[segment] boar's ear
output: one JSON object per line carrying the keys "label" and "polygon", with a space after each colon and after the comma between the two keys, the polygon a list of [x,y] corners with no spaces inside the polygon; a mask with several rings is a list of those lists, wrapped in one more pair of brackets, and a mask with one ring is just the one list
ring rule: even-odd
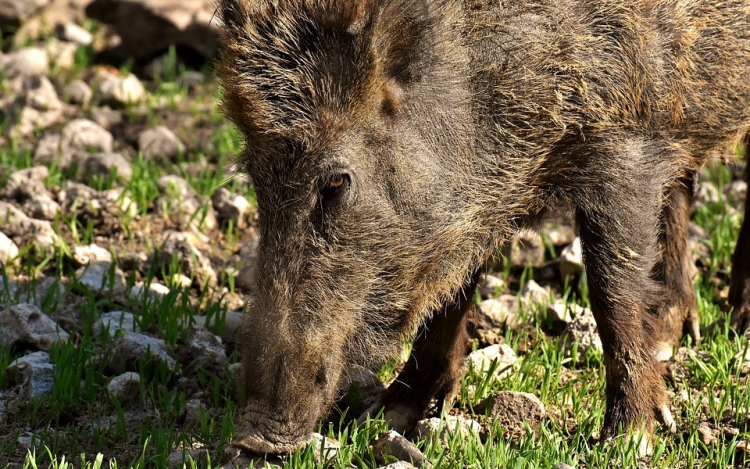
{"label": "boar's ear", "polygon": [[330,19],[331,25],[353,34],[359,33],[372,18],[373,11],[376,5],[376,0],[329,0],[332,7],[332,16]]}

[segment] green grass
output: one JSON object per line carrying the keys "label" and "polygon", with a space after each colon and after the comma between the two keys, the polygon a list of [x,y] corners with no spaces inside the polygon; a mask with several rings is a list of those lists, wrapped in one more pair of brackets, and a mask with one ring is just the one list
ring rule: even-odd
{"label": "green grass", "polygon": [[[50,349],[51,361],[57,365],[54,389],[48,397],[10,408],[0,426],[0,461],[22,461],[22,467],[166,468],[168,455],[177,448],[206,445],[210,448],[211,467],[220,467],[227,459],[224,450],[231,441],[240,408],[228,370],[170,370],[152,359],[140,364],[141,385],[133,405],[110,399],[106,387],[113,376],[105,366],[116,340],[105,332],[94,337],[92,325],[102,312],[123,309],[136,314],[136,330],[161,337],[172,351],[179,349],[198,314],[208,314],[222,327],[228,307],[205,286],[189,289],[174,287],[167,296],[120,295],[112,291],[112,276],[103,292],[92,291],[75,280],[72,245],[94,243],[100,234],[96,219],[81,212],[58,217],[52,225],[65,242],[51,252],[28,248],[19,256],[20,265],[0,270],[0,305],[22,301],[23,292],[11,293],[9,277],[36,279],[44,275],[67,279],[62,289],[52,288],[30,299],[79,325],[67,341]],[[748,342],[735,337],[726,325],[725,294],[731,258],[742,217],[722,198],[719,203],[699,208],[693,220],[709,233],[710,261],[696,282],[704,336],[697,350],[699,357],[684,364],[686,377],[676,376],[667,386],[678,397],[684,390],[697,396],[685,402],[675,399],[678,434],[658,430],[653,456],[638,458],[637,446],[628,440],[597,443],[604,413],[605,376],[601,353],[590,351],[582,361],[566,358],[533,311],[527,313],[534,340],[526,345],[530,330],[504,331],[504,339],[520,356],[516,371],[501,379],[492,372],[471,370],[464,378],[456,407],[468,416],[482,399],[501,389],[535,393],[551,414],[538,431],[514,437],[505,436],[499,424],[484,414],[473,416],[486,426],[486,436],[449,431],[444,441],[434,436],[416,443],[436,467],[550,468],[561,461],[578,467],[654,467],[658,468],[741,467],[748,463],[735,448],[737,442],[750,439],[750,391],[734,357],[748,346]],[[193,95],[175,81],[181,71],[173,51],[169,51],[164,76],[156,76],[149,85],[151,94],[146,116],[128,108],[125,119],[157,125],[165,122],[164,113],[181,112],[206,119],[213,129],[206,145],[190,148],[174,162],[153,161],[136,153],[130,182],[108,176],[91,182],[99,190],[118,188],[139,207],[136,217],[122,217],[122,243],[140,242],[134,233],[145,228],[138,222],[152,215],[160,193],[156,181],[163,175],[175,174],[184,177],[200,195],[209,196],[221,186],[255,201],[253,189],[243,178],[228,178],[226,170],[240,149],[238,132],[220,116],[215,104],[218,87],[213,83]],[[321,424],[319,432],[340,441],[342,449],[332,460],[320,462],[313,447],[302,448],[284,460],[284,467],[377,467],[370,443],[387,427],[381,419],[370,420],[360,426],[348,419]],[[0,191],[12,170],[33,166],[33,151],[12,140],[0,148]],[[162,269],[152,268],[141,278],[126,270],[127,291],[137,282],[167,281],[185,267],[176,261]],[[243,231],[230,223],[219,230],[213,247],[237,253]],[[93,59],[91,48],[79,48],[73,70],[59,72],[64,83],[81,76]],[[588,307],[585,280],[580,287],[565,284],[557,296]],[[52,165],[45,185],[62,188],[77,172]],[[194,423],[186,423],[181,412],[185,402],[198,394],[205,408]],[[6,388],[6,365],[26,352],[0,347],[0,389]],[[699,441],[697,426],[704,421],[718,428],[716,442],[708,446]],[[705,175],[720,189],[731,181],[728,169],[716,165]],[[15,443],[25,432],[32,432],[34,449],[25,454]],[[378,370],[382,379],[391,378],[399,364],[394,360]],[[218,288],[235,289],[232,276],[220,275]],[[508,262],[497,275],[508,281],[514,275]],[[535,274],[529,269],[514,278],[521,285]],[[145,237],[149,253],[160,247],[150,238]],[[554,247],[544,238],[550,259],[556,257]],[[203,115],[199,103],[210,103],[210,115]],[[229,363],[237,363],[237,352],[230,346]],[[188,462],[187,467],[206,467],[206,462]],[[159,101],[166,101],[165,112],[157,111]]]}

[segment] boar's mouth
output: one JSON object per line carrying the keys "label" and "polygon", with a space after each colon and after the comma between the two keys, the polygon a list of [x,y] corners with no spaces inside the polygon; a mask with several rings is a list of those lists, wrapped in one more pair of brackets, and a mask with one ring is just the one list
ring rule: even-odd
{"label": "boar's mouth", "polygon": [[309,442],[312,437],[312,432],[304,423],[282,422],[270,416],[268,412],[258,406],[248,404],[243,410],[242,419],[239,430],[233,440],[232,444],[244,450],[256,453],[277,454],[290,453]]}

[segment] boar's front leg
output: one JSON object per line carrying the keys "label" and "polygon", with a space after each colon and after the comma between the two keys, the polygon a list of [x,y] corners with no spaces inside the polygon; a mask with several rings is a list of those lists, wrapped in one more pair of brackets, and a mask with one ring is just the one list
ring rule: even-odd
{"label": "boar's front leg", "polygon": [[[750,197],[746,197],[743,222],[732,259],[732,273],[730,287],[729,299],[734,309],[731,321],[732,326],[740,332],[750,329]],[[745,138],[745,160],[747,164],[745,171],[745,178],[750,186],[750,133]]]}
{"label": "boar's front leg", "polygon": [[454,401],[460,383],[462,363],[468,350],[467,313],[475,307],[474,294],[479,276],[478,272],[467,285],[441,310],[436,312],[419,330],[409,359],[395,381],[389,387],[382,399],[366,412],[373,415],[383,407],[384,417],[395,430],[403,433],[411,430],[419,419],[423,418],[433,398],[437,398],[438,406]]}
{"label": "boar's front leg", "polygon": [[[655,341],[658,324],[653,310],[664,291],[664,285],[652,278],[658,251],[659,216],[663,205],[663,189],[671,171],[666,162],[669,157],[647,142],[626,139],[616,151],[599,152],[594,162],[583,171],[585,177],[575,190],[576,218],[580,231],[591,304],[603,345],[606,371],[606,411],[601,440],[617,436],[632,429],[637,432],[642,423],[650,435],[655,419],[674,425],[666,403],[666,394],[660,366],[655,356]],[[641,449],[644,453],[648,450],[648,438],[643,438]]]}

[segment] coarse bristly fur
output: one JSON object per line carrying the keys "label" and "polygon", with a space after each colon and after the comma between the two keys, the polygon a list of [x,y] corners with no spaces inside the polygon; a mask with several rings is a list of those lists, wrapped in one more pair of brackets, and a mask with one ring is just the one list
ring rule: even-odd
{"label": "coarse bristly fur", "polygon": [[750,122],[750,0],[548,0],[507,2],[472,0],[219,0],[218,10],[225,26],[218,69],[223,83],[225,112],[243,133],[245,146],[241,161],[257,192],[260,234],[256,287],[244,318],[242,359],[245,406],[234,443],[254,452],[289,452],[308,439],[317,420],[333,401],[346,363],[373,363],[389,356],[423,324],[412,358],[380,404],[399,413],[391,423],[408,429],[434,396],[450,401],[459,376],[458,365],[466,347],[465,321],[480,268],[497,247],[561,200],[573,202],[582,240],[592,306],[603,341],[607,380],[607,408],[602,436],[609,437],[632,424],[666,419],[664,389],[655,355],[659,340],[673,343],[684,330],[694,331],[694,300],[666,287],[685,284],[680,265],[684,247],[670,247],[664,234],[682,237],[679,192],[707,159],[746,131]]}

